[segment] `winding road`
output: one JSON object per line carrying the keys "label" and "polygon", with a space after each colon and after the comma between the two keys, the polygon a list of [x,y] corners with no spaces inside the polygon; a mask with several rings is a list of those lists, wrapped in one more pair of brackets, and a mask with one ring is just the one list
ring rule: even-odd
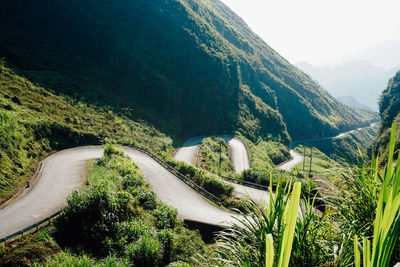
{"label": "winding road", "polygon": [[[102,157],[104,147],[79,147],[77,148],[64,150],[51,155],[45,159],[39,173],[38,182],[24,195],[12,203],[0,209],[0,238],[5,237],[29,226],[53,214],[63,208],[66,204],[66,198],[73,191],[80,188],[85,178],[86,166],[88,160]],[[180,219],[187,220],[213,225],[226,227],[232,224],[238,216],[214,205],[176,177],[148,155],[130,148],[123,148],[124,152],[135,161],[144,175],[146,180],[151,186],[161,201],[176,208]],[[250,163],[246,147],[240,139],[234,137],[222,136],[227,142],[231,152],[231,157],[237,174],[250,167]],[[175,154],[175,159],[184,161],[193,164],[199,144],[204,137],[195,137],[188,140]],[[243,198],[249,197],[257,202],[268,201],[268,192],[263,191],[232,183],[236,195]],[[303,160],[302,155],[292,150],[290,151],[292,159],[278,167],[288,171]],[[332,138],[339,138],[353,131],[345,133]]]}
{"label": "winding road", "polygon": [[304,156],[294,150],[290,150],[291,159],[289,161],[285,162],[279,166],[277,167],[280,169],[289,171],[295,167],[298,164],[304,161]]}
{"label": "winding road", "polygon": [[[250,168],[250,161],[248,156],[247,149],[245,145],[242,140],[236,137],[228,136],[224,135],[219,137],[223,138],[227,143],[229,148],[232,161],[236,173],[240,173],[244,170]],[[203,139],[212,136],[201,136],[195,137],[189,139],[184,143],[182,147],[177,150],[174,157],[177,160],[183,161],[189,164],[194,164],[196,160],[196,154],[200,144]],[[266,191],[260,190],[253,188],[226,181],[226,183],[231,184],[234,188],[234,194],[238,197],[245,199],[251,199],[260,205],[264,202],[269,200],[269,193]]]}
{"label": "winding road", "polygon": [[[247,153],[247,149],[245,145],[239,138],[224,135],[222,136],[218,136],[225,140],[229,147],[233,165],[236,173],[240,173],[244,170],[250,168],[250,161]],[[199,136],[197,137],[193,137],[189,139],[184,143],[182,147],[177,150],[174,156],[176,160],[187,162],[186,163],[195,165],[196,158],[196,154],[203,139],[212,136]]]}
{"label": "winding road", "polygon": [[[103,147],[80,147],[78,148],[64,150],[54,154],[45,159],[42,166],[42,171],[38,181],[28,193],[17,201],[7,206],[0,210],[0,238],[2,238],[27,227],[55,213],[66,205],[66,199],[69,194],[75,190],[81,187],[85,177],[86,166],[88,159],[100,158],[103,154]],[[177,209],[179,218],[220,226],[229,226],[235,220],[233,216],[237,216],[212,204],[183,182],[177,178],[148,155],[130,148],[123,148],[124,152],[136,162],[140,170],[144,175],[146,180],[151,186],[157,195],[158,199],[166,204],[171,205]]]}

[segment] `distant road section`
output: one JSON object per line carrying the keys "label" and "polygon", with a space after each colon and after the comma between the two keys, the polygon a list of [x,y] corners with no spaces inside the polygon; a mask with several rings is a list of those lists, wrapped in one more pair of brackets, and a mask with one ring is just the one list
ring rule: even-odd
{"label": "distant road section", "polygon": [[303,155],[293,150],[290,150],[290,154],[292,158],[292,159],[284,163],[278,167],[280,169],[289,171],[294,168],[297,164],[301,163],[304,159]]}
{"label": "distant road section", "polygon": [[[370,125],[365,127],[361,127],[357,129],[345,132],[332,137],[317,138],[304,140],[295,140],[292,142],[292,146],[294,144],[298,144],[304,142],[310,142],[327,140],[336,139],[342,138],[350,134],[363,129],[373,127],[377,125],[377,123],[371,123]],[[304,157],[299,153],[293,150],[290,150],[291,159],[288,161],[277,167],[281,169],[289,171],[293,169],[297,164],[301,163],[304,159]]]}
{"label": "distant road section", "polygon": [[[238,138],[230,136],[219,136],[226,141],[230,150],[232,161],[236,173],[240,173],[244,170],[250,168],[250,163],[245,144]],[[184,143],[182,147],[178,149],[174,156],[176,160],[184,161],[184,162],[195,165],[196,157],[196,153],[200,144],[203,139],[212,136],[202,136],[198,137],[194,137],[189,139]]]}
{"label": "distant road section", "polygon": [[248,155],[247,149],[244,143],[238,138],[227,137],[223,137],[228,144],[231,154],[232,163],[235,169],[236,174],[237,173],[241,173],[242,171],[250,168],[250,161]]}
{"label": "distant road section", "polygon": [[196,154],[198,147],[201,143],[201,141],[207,136],[200,136],[198,137],[193,137],[189,139],[184,143],[182,147],[179,148],[174,155],[175,160],[183,161],[189,164],[194,164],[195,166]]}

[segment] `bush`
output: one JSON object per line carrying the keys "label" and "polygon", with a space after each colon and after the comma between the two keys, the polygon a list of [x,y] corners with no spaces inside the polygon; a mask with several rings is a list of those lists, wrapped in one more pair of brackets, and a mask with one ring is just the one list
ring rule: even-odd
{"label": "bush", "polygon": [[132,216],[129,209],[130,195],[125,192],[119,192],[116,194],[108,193],[105,188],[100,186],[89,188],[80,193],[75,193],[68,198],[68,204],[64,211],[64,213],[56,223],[57,231],[55,235],[60,244],[66,244],[73,245],[82,244],[90,248],[95,254],[102,254],[110,252],[113,243],[110,244],[110,238],[114,237],[117,232],[117,223],[128,219]]}
{"label": "bush", "polygon": [[213,174],[198,168],[194,167],[191,165],[184,162],[173,160],[175,159],[170,159],[166,161],[182,174],[195,183],[206,190],[220,198],[228,198],[232,196],[233,190],[233,186],[225,182],[217,176]]}
{"label": "bush", "polygon": [[215,195],[220,198],[224,197],[231,196],[233,192],[233,186],[229,184],[222,182],[218,177],[217,179],[214,175],[204,174],[203,179],[201,184],[204,189]]}
{"label": "bush", "polygon": [[134,266],[145,267],[150,267],[159,266],[161,262],[162,256],[162,248],[161,244],[159,240],[146,234],[144,234],[139,240],[127,246],[126,253],[128,258]]}
{"label": "bush", "polygon": [[168,228],[174,228],[177,224],[177,210],[172,207],[161,203],[154,211],[153,213],[156,218],[156,225],[159,229]]}
{"label": "bush", "polygon": [[136,197],[139,202],[140,205],[143,206],[144,209],[149,210],[153,210],[155,209],[157,204],[156,197],[155,193],[149,189],[145,188],[139,188],[141,189],[136,189],[132,191],[131,190],[132,195]]}
{"label": "bush", "polygon": [[163,249],[162,264],[165,265],[176,260],[177,258],[174,241],[175,239],[173,232],[169,229],[163,229],[157,234],[158,238],[162,245]]}

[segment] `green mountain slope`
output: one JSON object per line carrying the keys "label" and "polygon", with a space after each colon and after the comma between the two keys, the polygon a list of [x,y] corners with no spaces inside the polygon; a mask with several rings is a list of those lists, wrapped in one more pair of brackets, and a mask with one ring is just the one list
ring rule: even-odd
{"label": "green mountain slope", "polygon": [[212,133],[231,133],[237,130],[254,141],[259,136],[288,144],[290,138],[299,139],[334,135],[340,131],[363,125],[376,118],[375,114],[347,107],[339,103],[306,75],[284,59],[251,31],[244,21],[218,0],[138,0],[134,1],[46,0],[39,1],[19,0],[5,0],[0,2],[0,57],[5,57],[17,72],[29,78],[49,90],[70,95],[83,101],[133,110],[133,117],[145,119],[174,136],[184,137]]}
{"label": "green mountain slope", "polygon": [[[379,106],[381,118],[381,123],[375,143],[375,151],[379,153],[383,158],[387,158],[388,150],[388,144],[390,140],[390,136],[391,126],[393,122],[399,129],[400,121],[400,70],[393,78],[389,80],[387,88],[383,92],[380,98]],[[397,129],[396,136],[396,149],[400,149],[400,135]]]}
{"label": "green mountain slope", "polygon": [[131,144],[145,147],[157,153],[167,152],[172,149],[172,140],[149,125],[132,121],[123,116],[118,116],[108,109],[90,107],[81,102],[75,102],[68,98],[53,95],[42,88],[35,85],[28,80],[17,75],[7,68],[0,64],[0,202],[6,197],[12,195],[13,191],[24,183],[32,174],[34,167],[43,157],[56,150],[83,145],[101,144],[109,141],[128,145]]}

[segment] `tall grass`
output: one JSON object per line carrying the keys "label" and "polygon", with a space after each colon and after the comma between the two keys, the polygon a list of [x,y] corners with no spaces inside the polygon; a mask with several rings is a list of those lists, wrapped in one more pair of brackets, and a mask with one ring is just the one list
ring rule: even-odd
{"label": "tall grass", "polygon": [[234,168],[229,157],[229,149],[228,145],[224,139],[220,137],[210,137],[203,139],[200,148],[199,155],[196,166],[204,169],[216,174],[225,175],[234,174]]}
{"label": "tall grass", "polygon": [[[375,218],[373,225],[373,233],[372,244],[371,239],[367,236],[363,236],[363,267],[384,267],[389,266],[390,261],[396,242],[399,242],[400,224],[400,160],[398,159],[394,167],[393,163],[395,143],[395,136],[396,128],[393,123],[391,133],[391,139],[389,145],[389,154],[388,163],[382,176],[379,172],[377,166],[379,159],[373,159],[372,163],[376,166],[374,175],[376,183],[380,183],[382,185],[378,193],[378,199]],[[357,267],[361,266],[361,262],[358,247],[358,237],[354,237],[355,265]]]}
{"label": "tall grass", "polygon": [[232,228],[222,232],[219,236],[215,250],[211,252],[207,260],[203,257],[199,256],[200,265],[215,266],[276,266],[288,266],[290,259],[296,222],[298,213],[301,190],[301,184],[297,181],[293,186],[290,184],[284,188],[278,186],[274,195],[271,188],[269,198],[264,206],[260,207],[253,203]]}

